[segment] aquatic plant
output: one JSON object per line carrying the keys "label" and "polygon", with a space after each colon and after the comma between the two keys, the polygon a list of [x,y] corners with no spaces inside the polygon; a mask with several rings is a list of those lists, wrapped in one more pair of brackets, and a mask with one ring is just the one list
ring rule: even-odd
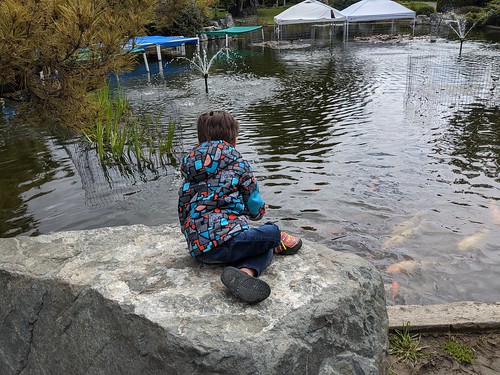
{"label": "aquatic plant", "polygon": [[96,92],[96,100],[101,110],[101,114],[90,128],[83,132],[85,138],[95,149],[102,164],[130,164],[162,162],[164,156],[172,152],[175,125],[174,121],[169,121],[166,131],[160,124],[159,118],[155,119],[151,116],[134,116],[124,93],[119,90],[112,96],[108,85],[103,88]]}

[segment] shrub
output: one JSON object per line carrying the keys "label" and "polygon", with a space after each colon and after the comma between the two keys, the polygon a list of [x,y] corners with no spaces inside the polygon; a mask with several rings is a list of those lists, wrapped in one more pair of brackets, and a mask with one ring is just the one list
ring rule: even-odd
{"label": "shrub", "polygon": [[478,25],[489,25],[496,26],[500,27],[500,0],[497,0],[490,3],[487,8],[482,10],[482,11],[478,16]]}
{"label": "shrub", "polygon": [[436,9],[437,11],[442,13],[449,12],[455,9],[464,7],[469,6],[486,6],[489,0],[437,0]]}
{"label": "shrub", "polygon": [[149,26],[149,31],[154,34],[194,36],[210,18],[213,14],[210,7],[208,6],[209,2],[201,0],[160,0],[157,4],[154,23]]}
{"label": "shrub", "polygon": [[435,9],[432,6],[422,2],[401,2],[400,4],[410,9],[415,11],[417,15],[424,15],[429,16],[434,13],[435,13]]}
{"label": "shrub", "polygon": [[190,3],[187,7],[183,9],[177,14],[175,18],[172,26],[168,33],[171,35],[182,35],[195,36],[197,32],[202,29],[205,19],[200,9],[194,3]]}

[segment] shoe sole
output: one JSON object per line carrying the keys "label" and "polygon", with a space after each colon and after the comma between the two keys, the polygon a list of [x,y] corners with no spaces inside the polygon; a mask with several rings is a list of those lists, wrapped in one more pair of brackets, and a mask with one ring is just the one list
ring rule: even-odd
{"label": "shoe sole", "polygon": [[267,298],[271,294],[271,289],[267,283],[257,278],[248,275],[242,272],[238,268],[232,267],[226,267],[223,271],[221,277],[222,282],[236,297],[250,304],[257,303]]}

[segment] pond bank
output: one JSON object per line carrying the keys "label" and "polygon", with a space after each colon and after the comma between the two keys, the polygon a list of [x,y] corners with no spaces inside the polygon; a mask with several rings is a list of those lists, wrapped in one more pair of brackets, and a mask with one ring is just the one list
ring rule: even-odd
{"label": "pond bank", "polygon": [[418,305],[398,306],[389,306],[388,311],[391,340],[390,350],[395,349],[402,342],[395,339],[402,337],[408,338],[412,336],[415,358],[406,362],[394,352],[390,351],[387,359],[389,374],[406,375],[435,375],[462,374],[491,375],[500,373],[500,303],[464,302],[422,306]]}
{"label": "pond bank", "polygon": [[389,325],[389,330],[401,329],[406,323],[410,323],[410,329],[419,332],[438,332],[461,331],[478,331],[500,329],[500,302],[494,303],[487,303],[467,301],[435,305],[401,305],[388,307]]}

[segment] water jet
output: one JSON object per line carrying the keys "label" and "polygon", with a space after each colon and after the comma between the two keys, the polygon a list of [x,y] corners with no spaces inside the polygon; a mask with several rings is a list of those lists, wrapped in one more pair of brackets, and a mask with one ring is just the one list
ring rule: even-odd
{"label": "water jet", "polygon": [[458,15],[453,13],[451,15],[451,19],[446,20],[446,22],[451,29],[456,33],[460,40],[460,45],[459,56],[461,56],[463,44],[468,34],[476,24],[475,22],[467,29],[468,22],[464,16]]}
{"label": "water jet", "polygon": [[183,57],[179,57],[182,59],[188,60],[193,67],[194,67],[203,75],[205,83],[205,90],[208,94],[208,77],[210,69],[212,65],[215,60],[220,54],[229,50],[229,49],[225,47],[221,49],[208,60],[207,52],[204,48],[202,54],[195,52],[192,59],[190,59]]}

